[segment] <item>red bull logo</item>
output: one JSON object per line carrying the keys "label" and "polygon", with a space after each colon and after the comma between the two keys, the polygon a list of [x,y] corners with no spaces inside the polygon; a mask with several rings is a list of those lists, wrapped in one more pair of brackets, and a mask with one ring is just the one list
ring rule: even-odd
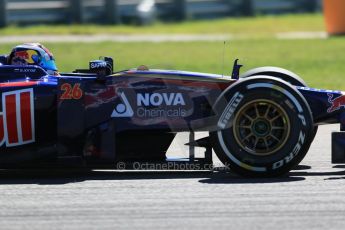
{"label": "red bull logo", "polygon": [[332,105],[328,108],[327,112],[330,113],[334,112],[334,111],[338,110],[343,107],[345,108],[345,95],[342,95],[338,97],[333,99],[334,95],[332,94],[328,94],[328,102]]}
{"label": "red bull logo", "polygon": [[29,59],[29,53],[28,55],[27,51],[20,51],[15,53],[15,57],[18,57],[25,60],[28,59]]}
{"label": "red bull logo", "polygon": [[19,59],[24,60],[29,64],[33,64],[36,62],[33,59],[33,55],[38,55],[38,53],[34,50],[27,50],[23,51],[19,51],[15,53],[14,57],[17,58],[21,58]]}

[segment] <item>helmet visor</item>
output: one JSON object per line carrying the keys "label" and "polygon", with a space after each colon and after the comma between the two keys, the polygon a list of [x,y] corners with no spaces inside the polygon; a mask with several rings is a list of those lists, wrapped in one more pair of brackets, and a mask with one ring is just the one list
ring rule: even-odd
{"label": "helmet visor", "polygon": [[52,60],[45,60],[42,62],[43,64],[42,66],[44,69],[56,71],[58,70],[56,65],[54,59],[50,59]]}
{"label": "helmet visor", "polygon": [[47,70],[57,71],[58,70],[53,57],[47,54],[43,54],[43,57],[38,55],[33,55],[32,58],[35,62],[36,63],[38,63],[38,65]]}

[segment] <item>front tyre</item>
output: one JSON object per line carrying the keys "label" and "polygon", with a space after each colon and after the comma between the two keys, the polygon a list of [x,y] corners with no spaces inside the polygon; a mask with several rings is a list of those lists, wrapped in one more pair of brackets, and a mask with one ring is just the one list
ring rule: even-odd
{"label": "front tyre", "polygon": [[278,79],[261,76],[240,81],[225,91],[216,103],[214,110],[220,115],[217,123],[218,131],[212,132],[211,135],[214,149],[220,160],[238,174],[246,176],[278,176],[287,173],[303,159],[310,146],[313,135],[313,122],[310,109],[304,97],[295,89],[290,85]]}
{"label": "front tyre", "polygon": [[[246,72],[239,77],[242,78],[250,78],[263,75],[266,76],[274,77],[280,79],[289,83],[292,85],[302,87],[308,87],[307,85],[301,77],[294,73],[288,70],[282,68],[276,67],[261,67],[253,69],[252,69]],[[319,126],[314,126],[314,131],[313,136],[310,141],[313,141],[317,133],[318,127]]]}

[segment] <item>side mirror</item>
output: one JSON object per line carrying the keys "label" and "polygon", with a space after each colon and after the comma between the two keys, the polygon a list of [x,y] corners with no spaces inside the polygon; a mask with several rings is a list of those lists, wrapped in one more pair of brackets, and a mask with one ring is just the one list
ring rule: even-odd
{"label": "side mirror", "polygon": [[114,62],[113,58],[109,57],[103,57],[103,59],[107,64],[108,68],[112,69],[111,70],[111,75],[114,71]]}

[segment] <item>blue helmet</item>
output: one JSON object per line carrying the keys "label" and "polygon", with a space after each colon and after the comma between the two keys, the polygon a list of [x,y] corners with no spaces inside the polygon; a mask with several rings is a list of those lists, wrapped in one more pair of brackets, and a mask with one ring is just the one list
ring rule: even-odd
{"label": "blue helmet", "polygon": [[53,75],[57,75],[58,74],[58,70],[55,63],[55,60],[52,53],[46,48],[42,45],[38,43],[25,43],[27,44],[19,45],[13,48],[11,53],[9,57],[9,63],[12,65],[36,65],[41,67],[46,70],[49,74]]}

